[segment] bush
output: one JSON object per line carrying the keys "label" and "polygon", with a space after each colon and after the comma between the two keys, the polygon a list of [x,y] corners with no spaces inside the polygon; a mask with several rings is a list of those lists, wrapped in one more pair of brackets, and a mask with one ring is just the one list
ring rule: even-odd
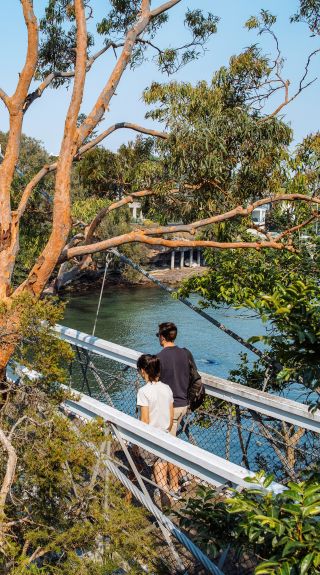
{"label": "bush", "polygon": [[[196,531],[196,538],[200,546],[215,557],[229,544],[234,552],[244,551],[257,559],[258,563],[254,571],[255,575],[316,575],[320,573],[320,488],[319,477],[315,476],[305,481],[298,483],[290,482],[287,489],[277,495],[268,489],[273,479],[271,475],[266,477],[260,472],[254,480],[260,487],[244,489],[241,493],[234,491],[232,497],[224,500],[211,489],[201,489],[196,498],[189,499],[185,507],[179,514],[182,526]],[[248,478],[249,483],[253,483],[253,478]]]}

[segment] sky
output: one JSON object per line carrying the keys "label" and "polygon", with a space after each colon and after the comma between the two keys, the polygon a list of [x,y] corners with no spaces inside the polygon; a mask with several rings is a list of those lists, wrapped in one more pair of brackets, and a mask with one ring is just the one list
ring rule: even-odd
{"label": "sky", "polygon": [[[175,80],[196,83],[203,79],[209,81],[219,66],[228,65],[229,58],[251,44],[260,42],[265,53],[272,54],[273,45],[267,36],[257,37],[256,32],[244,28],[245,21],[252,15],[257,15],[262,7],[279,17],[275,28],[285,60],[283,76],[291,82],[290,90],[294,91],[303,73],[308,54],[320,44],[319,38],[312,38],[306,24],[290,24],[289,18],[298,8],[298,0],[226,0],[222,2],[215,0],[184,0],[170,11],[170,19],[158,35],[158,45],[167,47],[184,43],[188,38],[183,22],[186,8],[200,8],[219,16],[218,32],[208,42],[204,56],[180,70],[176,75],[168,77],[159,73],[150,55],[150,60],[134,71],[126,71],[104,121],[100,126],[101,131],[116,122],[133,122],[152,128],[160,128],[153,121],[144,119],[147,109],[142,100],[142,92],[152,81],[165,82]],[[51,154],[58,155],[63,131],[64,120],[71,93],[70,89],[62,88],[58,90],[47,89],[41,98],[35,101],[26,113],[23,129],[24,133],[40,140]],[[13,92],[24,61],[26,46],[26,34],[19,0],[10,0],[2,11],[0,26],[0,85],[9,95]],[[310,68],[310,80],[319,75],[319,79],[283,110],[283,115],[293,129],[295,142],[301,141],[306,135],[319,129],[320,119],[319,92],[320,88],[320,55],[314,59]],[[82,112],[88,114],[105,83],[115,63],[113,51],[107,51],[93,66],[87,77]],[[127,130],[118,130],[105,141],[104,146],[114,151],[123,143],[135,138],[135,133]],[[92,0],[97,22],[105,15],[109,4],[108,0]],[[8,129],[7,111],[0,101],[0,130],[4,131]],[[42,17],[46,0],[34,0],[34,9],[38,18]],[[282,101],[281,93],[270,104],[270,111]],[[97,37],[94,52],[102,47],[102,39]],[[95,21],[90,21],[89,30],[95,31]],[[153,7],[161,4],[161,0],[152,0]]]}

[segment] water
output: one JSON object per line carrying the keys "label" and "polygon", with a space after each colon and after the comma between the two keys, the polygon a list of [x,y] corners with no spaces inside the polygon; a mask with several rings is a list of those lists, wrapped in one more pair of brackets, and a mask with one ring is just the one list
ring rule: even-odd
{"label": "water", "polygon": [[[222,377],[228,377],[230,371],[239,365],[239,353],[247,350],[237,342],[168,294],[156,288],[140,288],[120,289],[115,288],[105,290],[96,329],[97,336],[139,351],[155,353],[160,349],[156,334],[159,322],[174,321],[178,327],[178,344],[182,347],[188,347],[193,353],[199,370]],[[231,461],[240,465],[248,465],[250,469],[255,470],[264,467],[275,473],[278,480],[282,480],[286,472],[269,442],[260,435],[260,430],[247,413],[241,420],[241,428],[243,441],[246,446],[246,460],[244,460],[235,419],[232,420],[228,438],[227,419],[223,416],[213,415],[199,423],[196,412],[192,417],[189,427],[193,438],[199,446],[221,457],[230,457]],[[124,369],[123,365],[94,354],[92,360],[102,383],[102,388],[93,372],[86,368],[86,358],[80,350],[72,369],[72,381],[75,388],[108,403],[111,395],[113,406],[132,416],[136,415],[136,391],[143,382],[134,369]],[[75,329],[91,334],[95,319],[99,293],[71,297],[66,309],[64,324]],[[265,328],[259,320],[244,310],[234,310],[226,308],[208,311],[218,320],[246,339],[251,336],[264,333]],[[312,461],[314,452],[308,443],[310,435],[306,435],[300,440],[298,456],[300,462],[302,452],[305,460]],[[284,395],[300,401],[299,390],[290,385]],[[257,356],[248,351],[248,357],[252,360]],[[182,433],[181,438],[188,441],[188,437]],[[78,360],[82,358],[82,369]],[[106,390],[110,397],[105,396]]]}
{"label": "water", "polygon": [[[159,349],[158,339],[155,335],[160,322],[173,321],[178,327],[178,333],[177,344],[182,347],[188,347],[194,355],[199,370],[222,377],[228,377],[230,370],[235,368],[239,362],[239,353],[247,350],[237,342],[168,294],[157,288],[138,288],[110,288],[105,290],[103,297],[95,335],[102,338],[142,352],[156,353]],[[71,297],[67,306],[64,321],[65,325],[91,334],[95,318],[99,295],[90,293]],[[235,310],[228,308],[220,308],[216,310],[209,310],[208,313],[246,339],[253,335],[264,333],[265,329],[260,320],[242,310]],[[254,359],[255,355],[248,351],[249,358]],[[196,296],[192,302],[197,303]]]}

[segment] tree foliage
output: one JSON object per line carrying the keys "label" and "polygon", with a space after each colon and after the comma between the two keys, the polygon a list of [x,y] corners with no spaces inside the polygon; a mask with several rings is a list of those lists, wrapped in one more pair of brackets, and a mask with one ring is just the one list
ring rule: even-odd
{"label": "tree foliage", "polygon": [[[255,575],[315,575],[319,573],[320,559],[319,533],[320,495],[319,482],[315,476],[300,483],[290,482],[287,489],[275,495],[269,487],[274,477],[261,474],[255,476],[255,481],[261,488],[245,488],[240,493],[235,490],[230,498],[221,497],[209,488],[200,489],[197,497],[189,499],[184,508],[179,514],[181,523],[185,528],[192,528],[201,546],[214,557],[228,545],[231,546],[231,551],[246,556],[257,564],[254,570]],[[247,482],[253,482],[248,477]]]}
{"label": "tree foliage", "polygon": [[[196,212],[199,217],[216,213],[221,207],[226,210],[237,203],[247,202],[280,192],[282,181],[282,163],[287,157],[288,146],[291,140],[291,130],[282,122],[277,119],[273,119],[266,123],[259,123],[259,115],[250,105],[250,100],[259,83],[268,78],[268,62],[260,53],[257,47],[253,46],[238,56],[231,58],[229,67],[220,69],[213,77],[211,84],[201,82],[195,86],[186,83],[154,84],[143,93],[146,104],[153,105],[153,109],[147,113],[148,117],[164,123],[170,134],[168,140],[157,144],[167,178],[177,182],[184,194],[182,198],[185,218],[193,219]],[[193,185],[196,189],[187,191],[187,185]]]}
{"label": "tree foliage", "polygon": [[[278,389],[297,381],[303,384],[311,393],[309,400],[311,404],[317,401],[317,392],[320,380],[320,334],[319,330],[320,310],[319,304],[320,298],[319,286],[316,277],[319,263],[311,258],[307,248],[299,254],[275,254],[271,252],[254,252],[245,255],[229,252],[207,253],[209,271],[200,277],[195,277],[188,281],[186,287],[181,289],[182,294],[194,292],[200,295],[204,306],[225,304],[254,311],[266,325],[267,335],[257,334],[251,341],[262,341],[266,347],[266,356],[260,367],[256,365],[251,375],[246,368],[246,378],[240,377],[241,383],[248,384],[252,378],[257,387],[263,388],[266,365],[273,364],[273,375],[268,385]],[[232,373],[232,377],[238,379],[243,368]]]}
{"label": "tree foliage", "polygon": [[300,0],[300,4],[298,12],[292,17],[292,21],[297,22],[307,22],[311,32],[314,34],[320,34],[320,4],[319,0]]}

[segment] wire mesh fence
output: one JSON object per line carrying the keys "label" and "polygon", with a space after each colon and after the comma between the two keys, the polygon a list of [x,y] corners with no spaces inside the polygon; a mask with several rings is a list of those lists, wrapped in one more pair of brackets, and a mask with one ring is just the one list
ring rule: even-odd
{"label": "wire mesh fence", "polygon": [[[123,441],[115,426],[111,426],[112,437],[108,459],[111,470],[127,489],[127,496],[145,505],[150,512],[150,521],[163,547],[162,558],[164,573],[185,573],[194,574],[222,572],[226,575],[251,575],[256,565],[256,558],[244,553],[236,555],[231,548],[219,553],[212,568],[206,568],[197,555],[171,533],[175,530],[192,538],[198,534],[191,528],[185,532],[181,527],[181,518],[188,503],[198,497],[199,489],[210,486],[197,476],[182,469],[163,458],[159,458],[147,449]],[[277,481],[283,483],[304,478],[307,473],[318,466],[320,458],[320,439],[318,434],[207,395],[204,405],[194,413],[188,413],[183,419],[177,435],[181,439],[254,472],[262,469],[274,475]],[[75,346],[75,357],[70,369],[70,386],[133,417],[140,417],[136,405],[137,392],[144,383],[135,369]],[[215,498],[224,498],[230,495],[228,483],[215,491]],[[167,520],[172,531],[163,526]],[[160,520],[157,516],[157,509],[162,514]]]}
{"label": "wire mesh fence", "polygon": [[[178,437],[252,471],[264,470],[268,473],[273,473],[278,481],[285,483],[290,480],[297,480],[304,477],[308,471],[313,469],[318,465],[320,458],[320,435],[307,430],[218,399],[207,395],[204,405],[194,413],[190,413],[183,419],[178,433]],[[144,383],[135,369],[126,366],[80,348],[76,348],[74,361],[70,369],[70,384],[73,388],[88,394],[134,417],[138,417],[136,402],[137,391]]]}

